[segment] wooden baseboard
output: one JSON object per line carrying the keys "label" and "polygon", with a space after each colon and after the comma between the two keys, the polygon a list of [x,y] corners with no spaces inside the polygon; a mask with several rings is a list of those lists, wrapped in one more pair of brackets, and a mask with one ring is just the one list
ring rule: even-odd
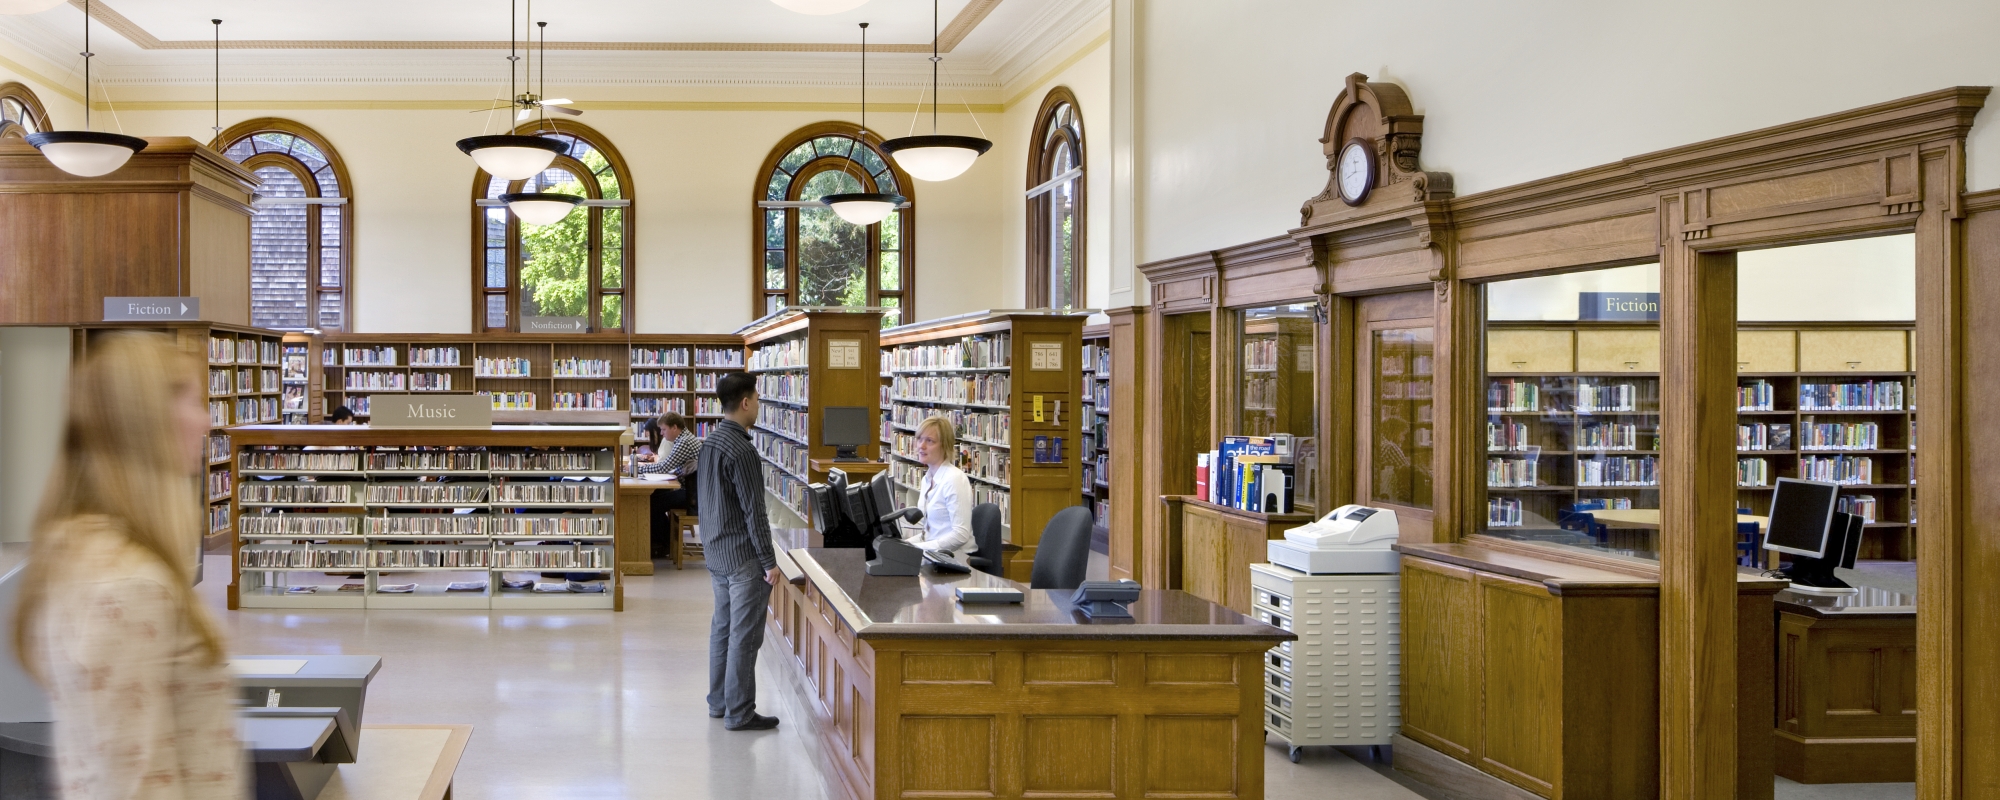
{"label": "wooden baseboard", "polygon": [[1399,734],[1393,737],[1394,768],[1427,785],[1469,800],[1546,800],[1540,796],[1497,778],[1419,742]]}
{"label": "wooden baseboard", "polygon": [[1898,737],[1867,739],[1837,738],[1803,738],[1782,730],[1776,730],[1774,744],[1775,770],[1778,775],[1802,784],[1913,782],[1916,774],[1916,746],[1914,737]]}

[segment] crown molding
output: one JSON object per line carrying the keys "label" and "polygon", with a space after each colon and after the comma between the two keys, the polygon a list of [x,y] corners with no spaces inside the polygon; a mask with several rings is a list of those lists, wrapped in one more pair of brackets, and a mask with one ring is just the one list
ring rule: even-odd
{"label": "crown molding", "polygon": [[1003,86],[1013,87],[1028,74],[1047,71],[1034,69],[1042,62],[1058,56],[1071,57],[1078,51],[1092,49],[1088,41],[1110,31],[1110,0],[1068,0],[1046,6],[1034,19],[1016,29],[994,49],[990,60],[991,70]]}

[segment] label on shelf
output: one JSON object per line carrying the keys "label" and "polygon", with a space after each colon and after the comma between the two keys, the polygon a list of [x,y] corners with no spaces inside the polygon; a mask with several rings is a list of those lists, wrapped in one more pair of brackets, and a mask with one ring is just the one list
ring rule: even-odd
{"label": "label on shelf", "polygon": [[377,394],[371,397],[371,428],[483,429],[492,427],[492,404],[488,398],[480,395],[435,395]]}

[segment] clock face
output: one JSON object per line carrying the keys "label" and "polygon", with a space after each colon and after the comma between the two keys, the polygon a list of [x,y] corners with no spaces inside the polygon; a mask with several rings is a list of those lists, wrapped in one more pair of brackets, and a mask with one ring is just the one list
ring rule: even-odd
{"label": "clock face", "polygon": [[1366,142],[1357,139],[1348,143],[1341,151],[1337,166],[1337,183],[1342,199],[1350,205],[1358,205],[1366,199],[1375,181],[1373,154]]}

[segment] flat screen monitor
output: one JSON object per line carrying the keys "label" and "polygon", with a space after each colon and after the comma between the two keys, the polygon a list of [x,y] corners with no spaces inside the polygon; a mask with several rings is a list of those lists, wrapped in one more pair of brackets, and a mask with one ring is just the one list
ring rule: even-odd
{"label": "flat screen monitor", "polygon": [[871,409],[864,407],[848,407],[830,406],[822,409],[821,430],[821,445],[836,447],[836,460],[847,461],[860,461],[858,447],[873,441],[877,434]]}
{"label": "flat screen monitor", "polygon": [[1764,548],[1776,552],[1818,558],[1827,554],[1838,489],[1838,484],[1778,477],[1774,491]]}
{"label": "flat screen monitor", "polygon": [[[1844,545],[1838,554],[1836,566],[1850,570],[1855,569],[1856,561],[1866,519],[1859,514],[1839,514],[1839,520],[1846,523]],[[1835,561],[1834,554],[1829,554],[1828,561]]]}

